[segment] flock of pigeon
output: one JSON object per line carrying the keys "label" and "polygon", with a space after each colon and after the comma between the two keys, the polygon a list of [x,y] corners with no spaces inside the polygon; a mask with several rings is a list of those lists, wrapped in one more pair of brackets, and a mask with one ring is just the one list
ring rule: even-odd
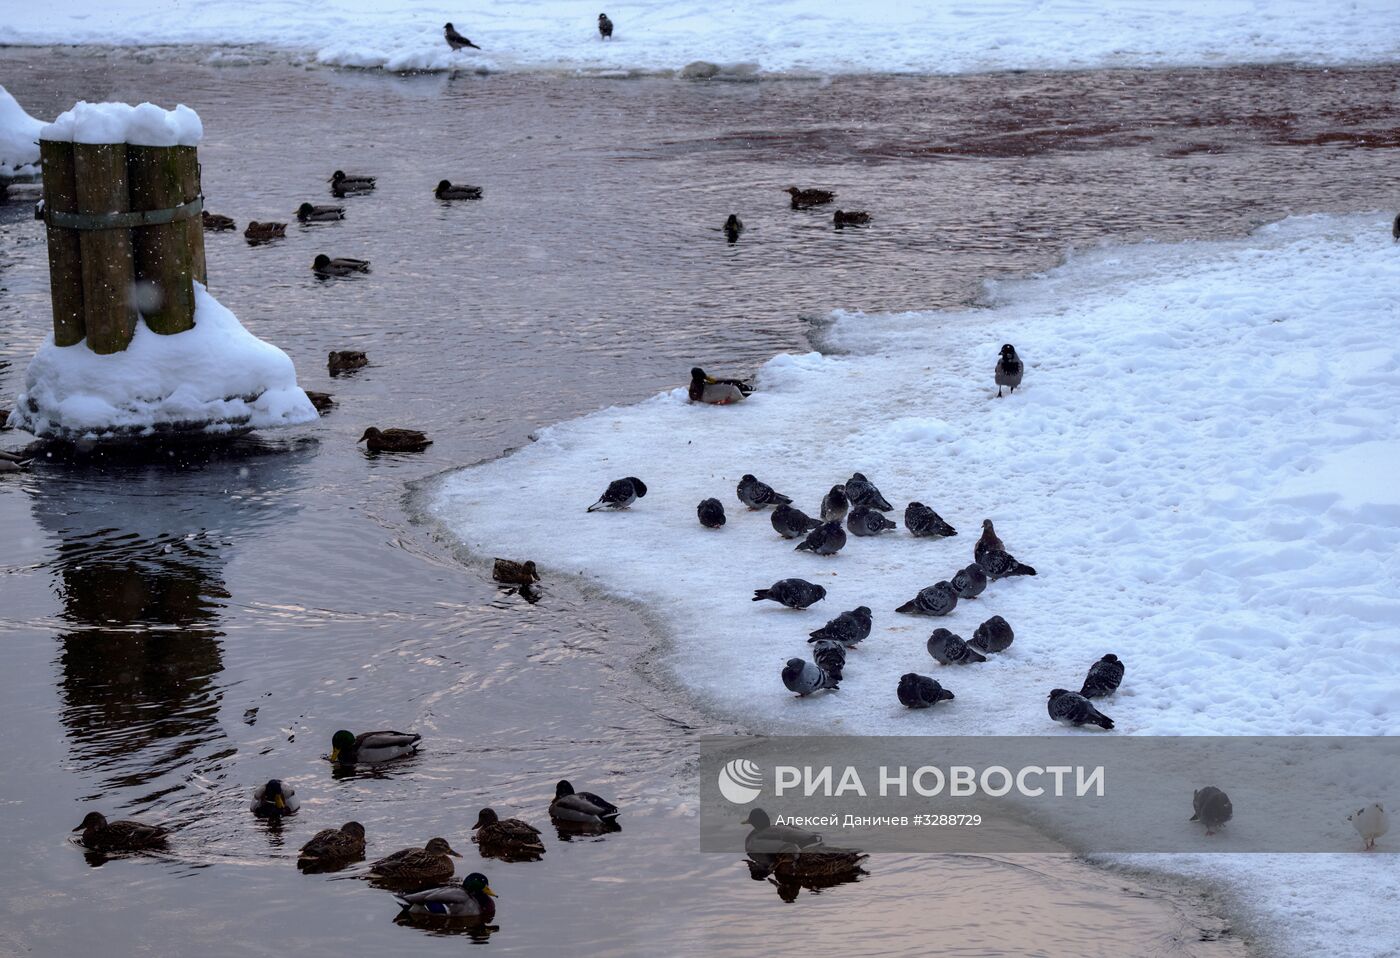
{"label": "flock of pigeon", "polygon": [[[484,922],[495,916],[495,894],[483,873],[471,872],[458,884],[448,884],[456,870],[451,858],[460,856],[443,837],[434,837],[421,847],[404,848],[372,862],[358,873],[380,887],[392,891],[403,916],[438,916]],[[166,850],[171,834],[165,827],[130,820],[108,821],[102,813],[93,810],[75,829],[80,845],[97,854]],[[329,761],[339,769],[381,765],[415,755],[421,744],[420,734],[381,730],[357,735],[342,729],[332,735]],[[472,840],[483,857],[511,861],[538,861],[546,852],[539,829],[517,818],[501,819],[491,807],[480,809]],[[561,835],[602,834],[619,830],[619,807],[591,792],[575,791],[569,780],[559,780],[547,812]],[[337,872],[365,859],[366,833],[362,823],[350,821],[338,828],[318,831],[300,850],[297,865],[305,873]],[[277,778],[255,788],[249,808],[257,817],[278,821],[298,814],[300,802],[293,787]]]}

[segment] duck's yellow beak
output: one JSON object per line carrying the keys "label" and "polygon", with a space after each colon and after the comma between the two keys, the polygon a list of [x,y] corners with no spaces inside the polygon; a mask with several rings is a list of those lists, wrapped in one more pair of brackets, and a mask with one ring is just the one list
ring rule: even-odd
{"label": "duck's yellow beak", "polygon": [[492,897],[499,897],[496,892],[493,891],[489,885],[485,885],[482,890],[485,894]]}
{"label": "duck's yellow beak", "polygon": [[282,794],[274,795],[274,805],[280,810],[285,809],[285,802]]}
{"label": "duck's yellow beak", "polygon": [[330,753],[330,761],[334,762],[338,760],[339,748],[333,747]]}
{"label": "duck's yellow beak", "polygon": [[705,378],[705,382],[708,384],[715,384],[719,381],[715,378],[707,375]]}

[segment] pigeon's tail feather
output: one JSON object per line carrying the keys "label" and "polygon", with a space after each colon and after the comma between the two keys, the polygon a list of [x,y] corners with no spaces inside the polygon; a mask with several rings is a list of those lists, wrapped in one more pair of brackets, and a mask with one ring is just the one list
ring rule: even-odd
{"label": "pigeon's tail feather", "polygon": [[754,595],[752,601],[762,601],[770,598],[769,589],[759,589],[754,591]]}
{"label": "pigeon's tail feather", "polygon": [[973,662],[983,662],[987,661],[987,657],[969,645],[968,648],[968,657]]}
{"label": "pigeon's tail feather", "polygon": [[1021,575],[1036,576],[1037,572],[1033,567],[1018,561],[1013,566],[1006,574],[1007,577]]}
{"label": "pigeon's tail feather", "polygon": [[1115,727],[1113,720],[1105,715],[1095,712],[1087,721],[1105,730],[1111,730]]}
{"label": "pigeon's tail feather", "polygon": [[899,607],[895,610],[897,613],[912,614],[917,611],[917,600],[910,600]]}
{"label": "pigeon's tail feather", "polygon": [[1199,813],[1195,814],[1188,820],[1193,822],[1199,820]]}
{"label": "pigeon's tail feather", "polygon": [[815,547],[812,543],[805,540],[796,546],[794,551],[813,551]]}

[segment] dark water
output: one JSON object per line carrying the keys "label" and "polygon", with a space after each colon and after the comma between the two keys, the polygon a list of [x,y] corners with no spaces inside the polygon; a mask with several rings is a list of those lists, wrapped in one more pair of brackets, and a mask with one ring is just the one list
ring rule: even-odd
{"label": "dark water", "polygon": [[[984,278],[1051,266],[1069,247],[1113,240],[1231,235],[1290,212],[1373,209],[1395,194],[1397,70],[1260,69],[746,83],[580,80],[555,77],[396,77],[266,65],[239,69],[12,49],[0,51],[0,80],[33,114],[50,117],[79,98],[190,103],[206,122],[201,157],[209,207],[239,220],[287,218],[301,200],[328,201],[324,181],[334,167],[380,175],[379,192],[351,200],[344,223],[290,229],[286,242],[251,249],[236,234],[208,235],[211,288],[255,333],[290,352],[306,387],[334,392],[340,405],[315,426],[222,447],[49,463],[0,480],[0,841],[10,867],[0,874],[0,954],[161,951],[314,955],[392,949],[447,953],[471,942],[395,926],[388,896],[357,881],[298,876],[291,859],[314,830],[355,818],[367,826],[372,856],[442,833],[468,854],[458,873],[482,866],[467,838],[484,803],[542,825],[554,781],[564,775],[621,801],[625,831],[599,840],[562,842],[549,830],[546,861],[483,867],[503,899],[489,947],[526,954],[563,949],[597,955],[831,952],[964,955],[1233,954],[1240,948],[1188,891],[1156,889],[1064,859],[880,857],[862,882],[785,899],[732,858],[697,854],[688,745],[699,733],[736,730],[732,717],[706,715],[658,674],[643,682],[634,666],[658,640],[634,614],[552,582],[536,606],[492,587],[480,559],[460,556],[414,520],[410,483],[524,444],[533,428],[679,384],[692,363],[744,371],[780,350],[807,349],[809,325],[835,307],[925,308],[973,302]],[[18,198],[0,206],[0,396],[12,397],[49,320],[43,234]],[[180,833],[168,857],[90,865],[66,833],[91,808],[171,823]],[[423,756],[378,774],[335,778],[321,757],[337,727],[413,727],[428,740]],[[836,188],[843,207],[870,209],[874,227],[836,233],[823,213],[791,213],[779,189],[791,183]],[[280,832],[254,822],[245,809],[250,788],[275,774],[293,782],[305,806]],[[368,424],[424,427],[437,442],[422,456],[368,456],[353,442]],[[308,267],[317,251],[372,259],[369,277],[321,283]],[[485,201],[442,207],[429,193],[441,177],[485,185]],[[334,381],[324,371],[327,350],[366,349],[373,365]],[[750,227],[734,247],[714,229],[734,210]]]}

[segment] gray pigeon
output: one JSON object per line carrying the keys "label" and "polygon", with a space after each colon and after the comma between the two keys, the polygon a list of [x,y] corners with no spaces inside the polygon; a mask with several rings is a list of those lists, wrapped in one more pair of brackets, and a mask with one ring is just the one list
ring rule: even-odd
{"label": "gray pigeon", "polygon": [[815,663],[794,657],[788,660],[782,671],[782,679],[786,688],[800,697],[825,689],[839,689],[839,680]]}
{"label": "gray pigeon", "polygon": [[726,519],[722,503],[718,499],[708,498],[699,503],[697,507],[697,515],[700,522],[705,528],[718,529],[725,525]]}
{"label": "gray pigeon", "polygon": [[834,680],[838,682],[842,679],[846,657],[844,645],[838,641],[832,640],[820,640],[813,644],[812,653],[813,661],[830,675]]}
{"label": "gray pigeon", "polygon": [[896,612],[915,615],[940,616],[946,615],[953,611],[958,601],[957,593],[949,582],[943,580],[920,591],[915,598],[897,608]]}
{"label": "gray pigeon", "polygon": [[826,591],[823,587],[799,578],[787,578],[778,581],[768,588],[755,590],[752,601],[772,600],[792,609],[805,609],[826,597]]}
{"label": "gray pigeon", "polygon": [[987,575],[980,565],[974,562],[958,572],[952,579],[951,583],[962,600],[974,599],[984,591],[988,582]]}
{"label": "gray pigeon", "polygon": [[599,500],[587,509],[588,512],[626,509],[638,499],[646,495],[647,489],[644,483],[636,477],[628,477],[611,482]]}
{"label": "gray pigeon", "polygon": [[786,539],[796,539],[819,527],[821,522],[808,516],[799,510],[785,503],[779,503],[771,514],[770,519],[773,529]]}
{"label": "gray pigeon", "polygon": [[943,688],[938,681],[930,677],[911,672],[905,674],[900,678],[897,690],[897,695],[901,703],[910,709],[921,709],[928,708],[940,701],[955,699],[954,693]]}
{"label": "gray pigeon", "polygon": [[1077,693],[1061,689],[1054,689],[1050,692],[1047,702],[1047,712],[1053,720],[1078,727],[1087,724],[1095,725],[1106,730],[1114,729],[1113,720],[1099,712],[1088,699]]}
{"label": "gray pigeon", "polygon": [[1036,569],[1018,561],[1006,551],[1004,544],[995,531],[992,521],[986,518],[983,522],[983,531],[974,548],[974,559],[983,569],[989,578],[993,580],[1016,575],[1037,575]]}
{"label": "gray pigeon", "polygon": [[863,506],[852,509],[847,519],[847,527],[852,534],[863,537],[874,536],[897,528],[896,524],[877,511]]}
{"label": "gray pigeon", "polygon": [[942,665],[968,664],[986,661],[986,657],[971,647],[960,637],[946,629],[940,628],[933,631],[926,643],[927,652]]}
{"label": "gray pigeon", "polygon": [[929,507],[919,502],[911,502],[906,508],[904,515],[905,526],[911,534],[917,537],[946,537],[958,535],[956,530]]}
{"label": "gray pigeon", "polygon": [[745,474],[741,479],[736,488],[738,499],[752,510],[757,510],[772,505],[792,503],[791,498],[776,492],[773,488],[755,478],[752,474]]}
{"label": "gray pigeon", "polygon": [[816,529],[809,533],[805,540],[796,546],[795,551],[810,551],[819,555],[828,556],[835,555],[846,544],[847,538],[846,533],[838,522],[828,522],[822,524]]}
{"label": "gray pigeon", "polygon": [[999,615],[995,615],[979,625],[975,630],[970,645],[984,653],[1001,653],[1011,646],[1014,640],[1014,631],[1007,621]]}
{"label": "gray pigeon", "polygon": [[823,521],[844,521],[850,504],[843,485],[834,485],[823,498],[821,505],[821,517]]}
{"label": "gray pigeon", "polygon": [[1024,366],[1013,345],[1004,343],[1000,351],[1000,356],[995,368],[995,381],[998,386],[998,397],[1002,397],[1002,387],[1009,387],[1012,394],[1022,381]]}
{"label": "gray pigeon", "polygon": [[821,628],[810,633],[809,643],[827,640],[839,641],[848,648],[855,646],[869,635],[872,627],[871,609],[861,605],[856,609],[844,612],[828,622]]}
{"label": "gray pigeon", "polygon": [[1112,694],[1119,687],[1124,675],[1124,667],[1115,654],[1106,654],[1091,666],[1081,689],[1080,694],[1087,698],[1103,697]]}
{"label": "gray pigeon", "polygon": [[1189,821],[1201,821],[1206,827],[1206,834],[1211,835],[1233,817],[1232,803],[1224,791],[1214,786],[1207,786],[1193,792],[1193,806],[1194,814]]}
{"label": "gray pigeon", "polygon": [[844,490],[847,499],[852,506],[863,506],[881,511],[889,511],[894,508],[883,496],[875,485],[868,480],[862,473],[857,472],[845,483]]}

